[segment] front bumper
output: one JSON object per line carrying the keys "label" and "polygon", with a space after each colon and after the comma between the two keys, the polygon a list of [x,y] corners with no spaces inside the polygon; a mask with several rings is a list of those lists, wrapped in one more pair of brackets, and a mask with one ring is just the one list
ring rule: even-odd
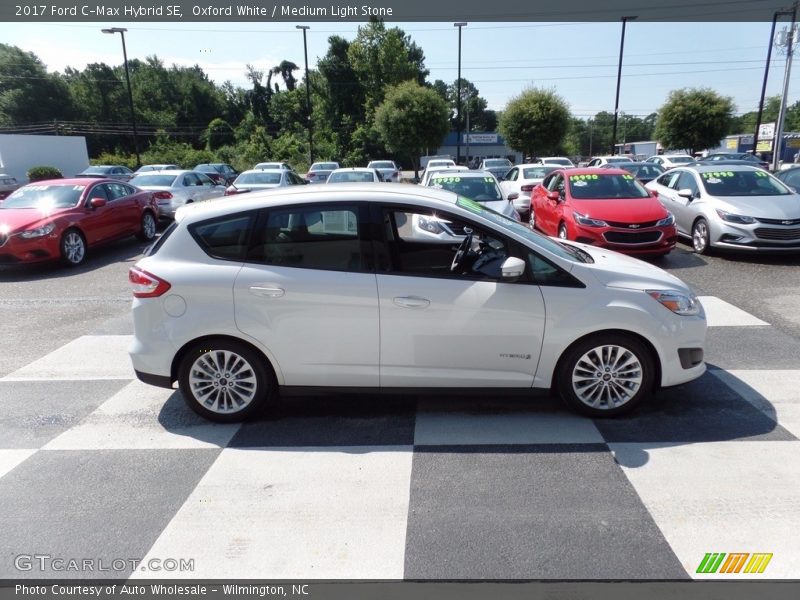
{"label": "front bumper", "polygon": [[711,247],[748,251],[785,252],[800,252],[800,224],[784,225],[777,223],[736,224],[720,220],[710,222]]}
{"label": "front bumper", "polygon": [[615,227],[586,227],[574,222],[575,240],[579,242],[610,249],[628,255],[651,255],[666,254],[674,248],[677,242],[677,234],[674,227],[649,227],[638,229]]}
{"label": "front bumper", "polygon": [[4,235],[0,236],[0,264],[12,264],[41,262],[51,260],[56,260],[60,258],[60,230],[56,229],[48,235],[30,239],[21,238],[18,234]]}

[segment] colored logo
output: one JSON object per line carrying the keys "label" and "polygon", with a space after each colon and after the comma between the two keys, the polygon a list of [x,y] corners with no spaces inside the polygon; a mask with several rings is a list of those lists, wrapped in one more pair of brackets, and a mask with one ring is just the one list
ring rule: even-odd
{"label": "colored logo", "polygon": [[714,574],[763,573],[773,556],[773,553],[706,553],[696,572],[706,574]]}

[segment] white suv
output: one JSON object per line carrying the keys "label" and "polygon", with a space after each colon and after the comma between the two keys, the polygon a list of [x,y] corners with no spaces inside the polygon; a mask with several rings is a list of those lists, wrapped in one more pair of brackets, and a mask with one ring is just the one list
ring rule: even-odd
{"label": "white suv", "polygon": [[575,410],[594,417],[627,413],[655,389],[687,382],[703,374],[706,324],[703,308],[685,283],[657,267],[611,251],[543,237],[521,224],[448,191],[392,184],[301,186],[180,208],[173,225],[132,269],[134,338],[129,351],[138,377],[144,382],[171,388],[176,380],[190,408],[215,421],[235,421],[254,415],[281,391],[326,388],[374,393],[390,388],[469,391],[554,390]]}

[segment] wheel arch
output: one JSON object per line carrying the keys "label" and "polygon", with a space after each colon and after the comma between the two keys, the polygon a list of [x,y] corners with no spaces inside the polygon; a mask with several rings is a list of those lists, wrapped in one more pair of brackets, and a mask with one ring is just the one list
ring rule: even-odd
{"label": "wheel arch", "polygon": [[275,366],[269,356],[260,348],[246,339],[230,335],[222,334],[211,334],[195,338],[185,343],[174,355],[170,368],[170,377],[173,382],[178,380],[181,362],[192,347],[207,342],[211,342],[215,340],[225,340],[242,344],[258,354],[263,360],[273,384],[278,387],[279,382]]}
{"label": "wheel arch", "polygon": [[653,345],[647,338],[640,334],[629,330],[619,329],[605,329],[588,333],[575,340],[563,349],[556,363],[551,381],[551,393],[558,394],[558,377],[564,361],[569,353],[576,345],[580,344],[589,339],[606,335],[618,335],[632,338],[642,344],[648,351],[655,367],[655,371],[653,381],[653,392],[661,387],[662,371],[661,359],[656,349]]}

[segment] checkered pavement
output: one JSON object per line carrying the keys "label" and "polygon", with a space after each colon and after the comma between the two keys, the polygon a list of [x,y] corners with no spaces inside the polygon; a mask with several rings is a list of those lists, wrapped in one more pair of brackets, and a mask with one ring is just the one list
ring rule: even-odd
{"label": "checkered pavement", "polygon": [[[197,578],[538,579],[676,579],[721,577],[695,573],[706,552],[773,552],[765,574],[742,577],[797,578],[800,564],[800,342],[719,298],[703,297],[710,325],[706,356],[710,371],[697,381],[663,391],[631,417],[596,421],[576,416],[551,399],[400,397],[379,398],[312,397],[284,402],[274,416],[245,424],[209,424],[186,408],[178,392],[151,387],[136,381],[126,352],[129,335],[82,336],[0,380],[0,578],[45,577],[109,577],[109,572],[19,571],[14,562],[20,554],[110,561],[121,558],[194,559],[194,571],[169,575]],[[758,349],[746,365],[728,349],[749,344]],[[118,576],[163,577],[164,572],[121,570]]]}

